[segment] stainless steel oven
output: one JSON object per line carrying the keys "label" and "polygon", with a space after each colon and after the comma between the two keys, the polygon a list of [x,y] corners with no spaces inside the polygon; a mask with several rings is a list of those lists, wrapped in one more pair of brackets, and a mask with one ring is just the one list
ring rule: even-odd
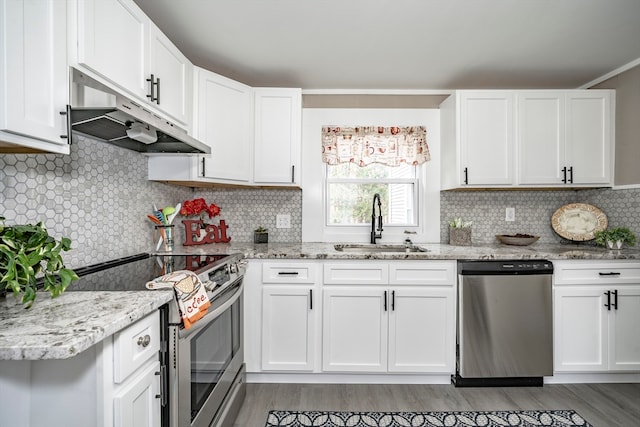
{"label": "stainless steel oven", "polygon": [[197,255],[159,255],[139,254],[85,267],[75,270],[82,279],[69,286],[68,291],[81,291],[104,290],[115,291],[146,290],[145,283],[165,274],[177,270],[192,270],[204,285],[211,303],[206,315],[197,321],[188,329],[184,328],[176,300],[171,301],[160,309],[161,327],[161,348],[159,355],[162,392],[158,397],[162,401],[161,408],[162,427],[216,426],[223,427],[232,425],[245,396],[245,379],[243,345],[243,275],[245,263],[241,254]]}
{"label": "stainless steel oven", "polygon": [[168,338],[168,386],[170,427],[220,427],[232,425],[246,393],[244,366],[243,337],[243,287],[242,276],[238,275],[221,289],[212,300],[212,305],[205,316],[188,329],[184,328],[181,323],[170,323]]}

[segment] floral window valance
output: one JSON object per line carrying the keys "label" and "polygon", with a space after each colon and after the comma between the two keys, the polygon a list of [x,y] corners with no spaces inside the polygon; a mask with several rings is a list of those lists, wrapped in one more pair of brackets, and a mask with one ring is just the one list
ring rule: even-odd
{"label": "floral window valance", "polygon": [[379,163],[390,166],[397,166],[403,163],[414,165],[419,165],[431,159],[426,140],[426,130],[425,126],[403,127],[379,127],[375,126],[349,127],[325,126],[322,130],[322,161],[331,165],[343,163],[354,163],[360,166],[366,166],[372,163]]}

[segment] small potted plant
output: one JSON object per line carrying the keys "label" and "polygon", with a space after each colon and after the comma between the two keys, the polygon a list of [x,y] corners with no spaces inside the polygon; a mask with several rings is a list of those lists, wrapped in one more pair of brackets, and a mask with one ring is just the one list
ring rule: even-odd
{"label": "small potted plant", "polygon": [[268,243],[268,230],[261,226],[254,230],[254,243]]}
{"label": "small potted plant", "polygon": [[619,227],[617,228],[613,228],[606,230],[598,231],[594,233],[595,240],[597,244],[608,247],[610,249],[621,249],[625,243],[630,246],[634,246],[636,242],[636,235],[626,227]]}
{"label": "small potted plant", "polygon": [[464,246],[471,246],[471,231],[472,221],[463,221],[462,218],[456,218],[449,221],[449,242],[451,245]]}
{"label": "small potted plant", "polygon": [[61,295],[70,283],[78,278],[77,274],[64,266],[61,251],[69,251],[71,243],[70,239],[64,238],[58,241],[49,235],[42,222],[35,224],[7,226],[4,223],[5,218],[0,216],[0,291],[12,291],[17,300],[21,295],[20,301],[29,309],[35,301],[37,288],[40,280],[44,289],[50,293],[52,298]]}

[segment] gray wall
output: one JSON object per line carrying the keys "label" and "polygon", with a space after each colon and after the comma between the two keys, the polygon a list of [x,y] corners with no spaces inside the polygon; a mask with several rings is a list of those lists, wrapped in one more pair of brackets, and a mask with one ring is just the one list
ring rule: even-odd
{"label": "gray wall", "polygon": [[616,105],[615,144],[616,148],[615,161],[615,185],[621,185],[640,184],[640,168],[638,164],[640,157],[640,65],[596,85],[594,88],[616,89]]}

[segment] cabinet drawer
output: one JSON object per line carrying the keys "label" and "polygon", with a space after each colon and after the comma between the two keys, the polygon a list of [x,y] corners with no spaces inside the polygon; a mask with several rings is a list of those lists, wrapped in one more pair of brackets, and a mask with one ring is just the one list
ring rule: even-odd
{"label": "cabinet drawer", "polygon": [[454,286],[456,278],[456,265],[455,261],[448,262],[420,261],[404,261],[396,263],[390,263],[389,268],[389,283],[393,285],[433,285]]}
{"label": "cabinet drawer", "polygon": [[363,284],[370,285],[381,284],[385,285],[388,284],[389,272],[387,264],[373,263],[333,263],[324,265],[324,284]]}
{"label": "cabinet drawer", "polygon": [[119,383],[123,381],[132,373],[152,357],[157,357],[160,346],[160,323],[158,310],[123,330],[114,335],[114,382]]}
{"label": "cabinet drawer", "polygon": [[273,263],[265,262],[262,267],[262,283],[315,283],[317,265],[310,263],[294,263],[290,262],[284,263]]}
{"label": "cabinet drawer", "polygon": [[640,263],[636,262],[616,261],[579,261],[554,261],[554,284],[558,285],[571,284],[569,285],[582,284],[635,284],[640,283]]}

